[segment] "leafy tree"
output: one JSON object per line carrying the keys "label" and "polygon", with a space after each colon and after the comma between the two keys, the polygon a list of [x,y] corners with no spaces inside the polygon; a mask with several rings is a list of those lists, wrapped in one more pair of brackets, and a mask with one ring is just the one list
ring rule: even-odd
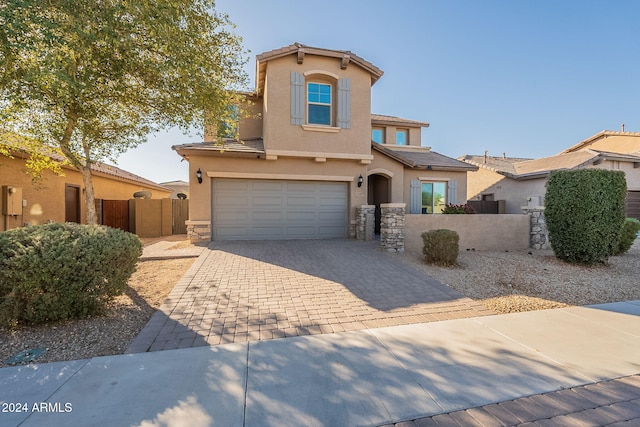
{"label": "leafy tree", "polygon": [[20,135],[37,142],[40,149],[54,148],[59,150],[70,163],[82,172],[88,224],[97,223],[90,164],[118,155],[142,142],[149,133],[174,126],[185,130],[212,125],[229,115],[233,94],[244,85],[246,78],[243,68],[246,61],[240,38],[232,32],[233,26],[226,15],[215,12],[213,0],[6,0],[0,4],[0,132]]}

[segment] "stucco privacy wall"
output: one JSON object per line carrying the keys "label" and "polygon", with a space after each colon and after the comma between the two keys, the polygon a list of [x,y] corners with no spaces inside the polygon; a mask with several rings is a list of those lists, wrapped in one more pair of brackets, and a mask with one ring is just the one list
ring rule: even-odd
{"label": "stucco privacy wall", "polygon": [[421,252],[423,244],[421,234],[426,231],[438,229],[449,229],[458,232],[460,239],[459,246],[461,252],[469,249],[493,251],[516,250],[524,250],[529,248],[530,230],[530,215],[493,215],[487,214],[459,215],[428,215],[408,214],[405,218],[405,245],[406,251],[415,252]]}
{"label": "stucco privacy wall", "polygon": [[[59,222],[65,222],[65,185],[72,185],[79,188],[83,187],[81,174],[74,169],[64,168],[64,176],[58,176],[49,171],[44,171],[43,175],[44,179],[35,183],[31,179],[25,172],[25,159],[19,157],[11,158],[0,155],[0,185],[5,185],[22,188],[23,198],[27,204],[22,209],[23,215],[16,217],[7,217],[8,229],[26,225],[35,225],[47,223],[48,221]],[[95,195],[96,199],[119,200],[128,200],[132,198],[134,192],[145,190],[151,191],[153,199],[157,199],[169,197],[170,191],[165,191],[155,188],[151,188],[133,182],[129,182],[94,174],[93,181]],[[84,203],[84,193],[80,193],[80,217],[82,222],[86,222],[86,211]],[[0,230],[5,230],[5,219],[3,216],[0,221]]]}

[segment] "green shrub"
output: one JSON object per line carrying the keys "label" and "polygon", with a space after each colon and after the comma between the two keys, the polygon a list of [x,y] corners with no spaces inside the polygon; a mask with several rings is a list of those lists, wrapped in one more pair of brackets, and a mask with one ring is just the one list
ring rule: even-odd
{"label": "green shrub", "polygon": [[623,172],[598,169],[584,169],[573,171],[555,171],[549,176],[545,198],[545,216],[552,248],[558,258],[571,263],[591,264],[604,263],[616,252],[625,216],[626,180]]}
{"label": "green shrub", "polygon": [[128,279],[135,270],[136,263],[142,252],[142,245],[137,236],[120,230],[102,226],[90,226],[68,223],[64,224],[49,224],[16,229],[0,233],[0,324],[37,324],[61,320],[85,317],[100,312],[108,302],[125,290]]}
{"label": "green shrub", "polygon": [[471,206],[467,204],[459,205],[452,204],[448,204],[442,209],[442,214],[474,214],[476,213],[475,209]]}
{"label": "green shrub", "polygon": [[626,253],[630,249],[638,235],[638,232],[640,232],[640,221],[634,218],[626,218],[623,227],[622,231],[615,255],[620,255]]}
{"label": "green shrub", "polygon": [[422,233],[423,245],[423,253],[425,256],[425,261],[430,264],[443,265],[445,266],[456,265],[459,252],[459,236],[457,232],[446,229],[439,229]]}

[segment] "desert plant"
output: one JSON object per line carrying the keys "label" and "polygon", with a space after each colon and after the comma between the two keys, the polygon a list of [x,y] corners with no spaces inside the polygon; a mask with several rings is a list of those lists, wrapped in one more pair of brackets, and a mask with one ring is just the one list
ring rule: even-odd
{"label": "desert plant", "polygon": [[421,234],[423,241],[423,255],[424,253],[426,263],[447,266],[456,265],[459,252],[459,237],[458,233],[452,230],[444,229],[438,229],[425,232]]}
{"label": "desert plant", "polygon": [[626,218],[623,227],[622,231],[615,255],[620,255],[626,253],[630,249],[638,235],[638,232],[640,232],[640,221],[634,218]]}
{"label": "desert plant", "polygon": [[454,204],[448,204],[442,209],[442,214],[474,214],[476,213],[475,209],[471,206],[467,204],[458,205]]}
{"label": "desert plant", "polygon": [[573,171],[559,171],[551,173],[547,182],[545,214],[551,245],[556,257],[570,263],[593,264],[606,262],[610,256],[616,253],[625,216],[626,180],[623,172],[598,169],[584,169]]}
{"label": "desert plant", "polygon": [[89,226],[69,223],[61,224],[56,223],[16,229],[0,233],[0,324],[37,324],[61,320],[86,317],[101,311],[108,302],[125,290],[128,279],[135,270],[136,263],[142,252],[142,245],[137,236],[120,230],[102,226]]}

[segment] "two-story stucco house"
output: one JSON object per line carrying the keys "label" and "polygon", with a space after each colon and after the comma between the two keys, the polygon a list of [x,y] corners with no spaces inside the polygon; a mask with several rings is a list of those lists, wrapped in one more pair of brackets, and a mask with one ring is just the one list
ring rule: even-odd
{"label": "two-story stucco house", "polygon": [[173,146],[175,151],[190,162],[190,219],[186,224],[192,239],[218,240],[324,238],[346,238],[355,234],[356,207],[386,203],[406,203],[408,212],[430,214],[439,212],[445,204],[466,200],[466,174],[478,167],[438,154],[422,146],[421,131],[428,123],[389,116],[371,115],[371,88],[384,74],[379,68],[351,52],[310,47],[296,43],[289,46],[257,55],[256,90],[247,96],[252,114],[238,121],[239,140],[215,141],[215,136],[205,131],[205,142]]}

